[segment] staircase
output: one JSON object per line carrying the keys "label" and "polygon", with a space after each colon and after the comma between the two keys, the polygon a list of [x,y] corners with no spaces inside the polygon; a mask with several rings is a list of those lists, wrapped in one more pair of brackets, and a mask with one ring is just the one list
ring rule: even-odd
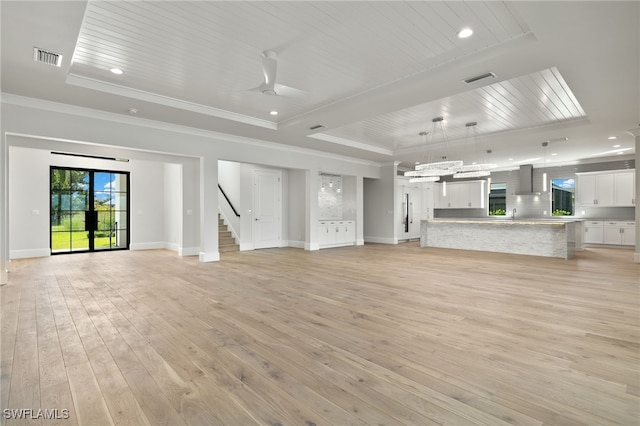
{"label": "staircase", "polygon": [[219,252],[226,252],[239,251],[239,246],[232,235],[231,231],[229,231],[227,226],[222,218],[219,213],[218,218],[218,230],[219,234],[218,241],[219,245],[218,248]]}

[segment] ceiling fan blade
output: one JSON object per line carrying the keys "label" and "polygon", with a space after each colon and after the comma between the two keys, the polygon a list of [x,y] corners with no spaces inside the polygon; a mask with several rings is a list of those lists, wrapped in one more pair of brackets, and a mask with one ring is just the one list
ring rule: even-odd
{"label": "ceiling fan blade", "polygon": [[277,62],[275,58],[275,53],[270,51],[265,51],[263,54],[262,64],[264,79],[264,84],[267,90],[273,91],[275,85],[277,70]]}
{"label": "ceiling fan blade", "polygon": [[280,96],[294,99],[305,100],[309,101],[312,95],[308,92],[288,86],[279,84],[275,84],[274,88],[276,94]]}

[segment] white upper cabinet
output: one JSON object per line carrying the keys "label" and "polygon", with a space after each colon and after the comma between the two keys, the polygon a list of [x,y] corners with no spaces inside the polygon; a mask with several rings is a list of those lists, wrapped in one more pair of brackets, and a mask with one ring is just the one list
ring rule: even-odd
{"label": "white upper cabinet", "polygon": [[577,197],[578,205],[598,207],[610,207],[635,206],[635,170],[626,170],[624,171],[616,171],[585,173],[578,174]]}
{"label": "white upper cabinet", "polygon": [[614,184],[615,188],[614,199],[615,206],[635,206],[635,171],[628,171],[626,172],[622,172],[616,173],[614,177],[615,182]]}
{"label": "white upper cabinet", "polygon": [[436,208],[466,209],[469,208],[484,208],[485,204],[485,180],[477,180],[479,181],[451,182],[446,184],[446,194],[443,188],[443,184],[439,185],[440,196],[439,196],[436,204]]}

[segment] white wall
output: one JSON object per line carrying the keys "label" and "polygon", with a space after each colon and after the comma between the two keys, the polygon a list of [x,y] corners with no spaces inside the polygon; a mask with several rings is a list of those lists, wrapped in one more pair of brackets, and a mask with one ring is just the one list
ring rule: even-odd
{"label": "white wall", "polygon": [[[9,165],[8,146],[21,146],[14,138],[30,134],[40,138],[40,149],[50,150],[55,141],[63,141],[76,147],[73,151],[119,156],[123,152],[132,152],[138,155],[155,153],[159,156],[165,155],[170,158],[190,158],[183,169],[183,246],[191,250],[199,246],[202,261],[217,260],[217,200],[218,160],[255,164],[282,170],[301,169],[316,177],[307,179],[307,192],[316,187],[318,171],[337,174],[356,176],[360,179],[381,177],[379,164],[352,158],[239,137],[147,120],[141,118],[103,112],[2,93],[2,105],[0,149],[3,169]],[[0,259],[5,267],[9,254],[10,221],[7,199],[0,197]],[[317,231],[308,224],[317,221],[317,199],[312,202],[307,198],[307,222],[305,229],[305,247],[317,247]],[[0,184],[5,193],[9,188],[10,176],[1,174]],[[288,234],[289,227],[285,227],[282,234]],[[163,162],[182,162],[168,159]],[[288,209],[284,209],[283,214],[288,216]]]}
{"label": "white wall", "polygon": [[376,243],[397,244],[395,218],[397,214],[396,209],[396,193],[397,163],[386,163],[381,168],[381,179],[365,179],[364,184],[364,241]]}
{"label": "white wall", "polygon": [[288,194],[289,198],[288,209],[288,216],[289,218],[288,225],[289,245],[293,247],[305,248],[306,223],[307,211],[306,204],[307,172],[303,170],[289,170],[289,177]]}
{"label": "white wall", "polygon": [[181,247],[183,235],[182,212],[183,208],[182,201],[182,188],[183,184],[182,177],[182,170],[183,166],[180,164],[174,164],[168,163],[164,165],[164,239],[166,244],[166,248],[175,251],[179,251]]}
{"label": "white wall", "polygon": [[239,206],[241,189],[240,185],[241,167],[241,163],[221,160],[218,163],[218,177],[220,185],[231,202],[235,207]]}
{"label": "white wall", "polygon": [[50,200],[49,175],[51,166],[82,168],[100,170],[129,171],[131,183],[130,229],[131,249],[156,248],[164,248],[164,169],[162,163],[151,162],[142,160],[132,160],[128,162],[120,162],[86,158],[55,155],[50,151],[26,147],[12,146],[9,150],[9,220],[11,225],[10,240],[10,258],[45,256],[50,255]]}

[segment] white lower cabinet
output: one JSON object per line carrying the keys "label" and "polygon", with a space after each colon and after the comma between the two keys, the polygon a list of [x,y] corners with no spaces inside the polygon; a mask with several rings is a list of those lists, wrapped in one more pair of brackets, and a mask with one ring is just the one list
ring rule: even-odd
{"label": "white lower cabinet", "polygon": [[635,246],[635,222],[626,222],[616,221],[614,222],[605,222],[604,227],[604,244],[617,245],[628,245]]}
{"label": "white lower cabinet", "polygon": [[604,244],[604,221],[584,221],[584,244]]}
{"label": "white lower cabinet", "polygon": [[356,241],[355,225],[355,221],[321,221],[319,224],[319,244],[320,248],[336,247],[343,246],[354,245]]}
{"label": "white lower cabinet", "polygon": [[583,226],[584,230],[584,244],[603,244],[612,245],[635,246],[635,222],[631,221],[585,221]]}

